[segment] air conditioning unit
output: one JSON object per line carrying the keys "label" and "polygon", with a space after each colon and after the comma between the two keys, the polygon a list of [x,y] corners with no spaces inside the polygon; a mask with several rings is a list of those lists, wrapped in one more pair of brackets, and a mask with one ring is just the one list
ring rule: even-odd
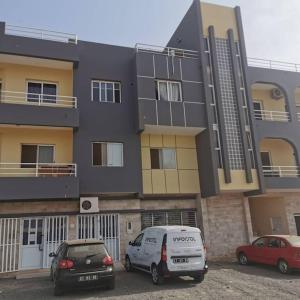
{"label": "air conditioning unit", "polygon": [[98,197],[81,197],[80,200],[80,213],[84,214],[85,213],[98,213],[99,211],[99,202]]}
{"label": "air conditioning unit", "polygon": [[275,88],[271,90],[271,98],[277,100],[278,100],[284,97],[282,90],[279,88]]}

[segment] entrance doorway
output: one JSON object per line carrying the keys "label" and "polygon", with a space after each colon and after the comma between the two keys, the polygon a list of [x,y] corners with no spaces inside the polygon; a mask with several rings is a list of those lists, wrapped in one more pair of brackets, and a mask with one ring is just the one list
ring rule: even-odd
{"label": "entrance doorway", "polygon": [[297,235],[300,236],[300,215],[296,215],[298,216],[295,216],[295,220],[297,232]]}

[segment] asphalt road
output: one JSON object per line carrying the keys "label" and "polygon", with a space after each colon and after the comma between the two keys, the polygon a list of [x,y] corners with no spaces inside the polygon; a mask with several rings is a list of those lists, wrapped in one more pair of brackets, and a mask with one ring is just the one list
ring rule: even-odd
{"label": "asphalt road", "polygon": [[149,299],[153,300],[158,299],[237,299],[300,299],[300,273],[296,273],[292,275],[280,275],[275,268],[255,265],[249,266],[240,266],[234,263],[230,264],[209,264],[210,269],[203,283],[197,285],[188,277],[166,280],[164,284],[160,286],[153,286],[150,275],[141,272],[127,273],[122,271],[117,273],[115,290],[110,291],[102,289],[79,291],[72,291],[61,297],[53,297],[52,283],[47,278],[15,280],[11,279],[0,279],[0,299],[20,299],[24,300],[47,299],[83,299],[87,300],[100,299],[120,299],[139,300]]}

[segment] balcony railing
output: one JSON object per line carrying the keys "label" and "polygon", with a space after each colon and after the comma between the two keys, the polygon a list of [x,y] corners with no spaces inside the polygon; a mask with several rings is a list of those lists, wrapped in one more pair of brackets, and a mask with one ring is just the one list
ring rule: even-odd
{"label": "balcony railing", "polygon": [[276,111],[258,110],[254,110],[254,113],[255,119],[260,120],[273,121],[277,121],[286,122],[290,121],[290,116],[289,112]]}
{"label": "balcony railing", "polygon": [[144,52],[152,54],[159,54],[174,57],[174,56],[178,57],[187,58],[198,58],[199,56],[197,51],[175,48],[158,46],[145,44],[136,44],[135,48],[137,52]]}
{"label": "balcony railing", "polygon": [[300,72],[300,64],[291,63],[287,62],[278,61],[261,59],[259,58],[249,58],[248,56],[248,65],[254,67],[264,68],[269,69],[275,69],[279,70],[296,72]]}
{"label": "balcony railing", "polygon": [[263,173],[265,177],[300,177],[300,167],[298,166],[263,166]]}
{"label": "balcony railing", "polygon": [[40,29],[28,27],[24,27],[6,24],[5,29],[5,34],[10,35],[20,36],[33,38],[52,41],[68,43],[73,44],[77,44],[78,39],[76,34],[65,33]]}
{"label": "balcony railing", "polygon": [[59,163],[0,163],[0,177],[51,177],[70,176],[77,177],[77,164]]}
{"label": "balcony railing", "polygon": [[43,94],[29,93],[10,91],[1,91],[0,96],[0,103],[17,104],[27,105],[42,106],[58,107],[71,108],[77,108],[77,97],[68,96],[54,95]]}

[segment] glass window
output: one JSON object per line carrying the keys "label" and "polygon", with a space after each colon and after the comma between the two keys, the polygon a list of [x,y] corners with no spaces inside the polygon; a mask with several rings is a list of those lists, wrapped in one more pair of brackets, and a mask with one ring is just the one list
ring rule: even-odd
{"label": "glass window", "polygon": [[140,234],[135,240],[133,244],[135,245],[133,246],[137,246],[140,247],[142,243],[142,241],[144,234]]}
{"label": "glass window", "polygon": [[56,99],[57,89],[56,84],[52,84],[44,83],[43,86],[43,90],[42,92],[43,96],[42,98],[43,102],[50,103],[56,103]]}
{"label": "glass window", "polygon": [[121,143],[110,143],[100,142],[96,142],[92,144],[93,156],[93,166],[99,166],[118,167],[122,167],[123,165],[123,144]]}
{"label": "glass window", "polygon": [[150,149],[151,169],[176,169],[177,166],[176,161],[176,150],[174,149],[168,148],[170,149],[164,148],[166,149]]}
{"label": "glass window", "polygon": [[42,94],[42,85],[41,83],[29,82],[28,83],[28,88],[27,101],[32,102],[39,102],[40,95]]}
{"label": "glass window", "polygon": [[268,247],[271,248],[280,248],[280,240],[277,238],[270,238],[268,242]]}
{"label": "glass window", "polygon": [[257,240],[255,242],[254,240],[253,246],[260,248],[265,247],[267,243],[267,238],[261,238]]}
{"label": "glass window", "polygon": [[181,82],[169,81],[162,81],[158,80],[157,82],[156,80],[156,94],[157,100],[169,101],[173,101],[177,102],[182,101],[182,95]]}
{"label": "glass window", "polygon": [[95,81],[92,81],[92,101],[108,102],[113,103],[121,103],[121,84],[118,82],[98,81],[93,80]]}
{"label": "glass window", "polygon": [[35,82],[28,82],[28,88],[27,93],[28,91],[27,97],[27,101],[32,102],[37,102],[41,101],[45,103],[56,103],[57,87],[57,85],[53,83]]}
{"label": "glass window", "polygon": [[38,162],[41,163],[53,163],[54,161],[54,146],[47,146],[42,145],[38,146]]}

